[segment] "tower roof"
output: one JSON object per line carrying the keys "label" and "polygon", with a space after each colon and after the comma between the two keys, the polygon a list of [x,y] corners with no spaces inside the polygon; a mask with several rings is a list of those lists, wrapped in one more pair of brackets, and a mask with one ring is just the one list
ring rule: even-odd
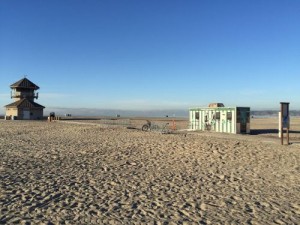
{"label": "tower roof", "polygon": [[12,103],[5,106],[7,108],[45,108],[45,107],[28,99],[24,98],[25,99],[22,99]]}
{"label": "tower roof", "polygon": [[26,78],[24,78],[16,82],[9,86],[12,88],[22,88],[31,89],[38,90],[39,88],[39,86],[38,86]]}

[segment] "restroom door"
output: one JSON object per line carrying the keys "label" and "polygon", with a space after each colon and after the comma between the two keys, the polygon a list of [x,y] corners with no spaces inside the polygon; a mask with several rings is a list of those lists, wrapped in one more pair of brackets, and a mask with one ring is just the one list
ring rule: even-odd
{"label": "restroom door", "polygon": [[247,123],[249,114],[247,110],[246,109],[238,108],[237,111],[237,123],[241,124],[240,125],[240,133],[247,133]]}

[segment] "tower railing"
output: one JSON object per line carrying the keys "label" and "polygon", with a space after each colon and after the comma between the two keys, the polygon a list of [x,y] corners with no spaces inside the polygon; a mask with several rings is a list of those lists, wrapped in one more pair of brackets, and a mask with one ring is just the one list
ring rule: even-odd
{"label": "tower railing", "polygon": [[34,98],[38,99],[38,92],[34,93],[23,93],[11,92],[11,98],[21,98],[19,99],[28,98]]}

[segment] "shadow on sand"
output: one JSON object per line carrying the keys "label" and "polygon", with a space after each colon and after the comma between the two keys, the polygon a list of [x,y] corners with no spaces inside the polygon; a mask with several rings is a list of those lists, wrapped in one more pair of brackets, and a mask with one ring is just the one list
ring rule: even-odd
{"label": "shadow on sand", "polygon": [[[251,129],[251,135],[269,134],[276,134],[278,133],[278,129]],[[292,133],[296,134],[300,134],[300,131],[294,131],[290,130],[289,133],[294,134]]]}

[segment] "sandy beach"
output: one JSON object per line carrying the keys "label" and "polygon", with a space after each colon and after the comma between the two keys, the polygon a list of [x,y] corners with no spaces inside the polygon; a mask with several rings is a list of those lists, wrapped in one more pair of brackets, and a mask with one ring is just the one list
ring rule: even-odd
{"label": "sandy beach", "polygon": [[[281,145],[278,137],[276,120],[256,119],[251,122],[251,127],[257,135],[238,135],[204,132],[179,132],[172,134],[162,134],[158,132],[144,132],[139,129],[126,129],[126,127],[103,127],[95,125],[97,121],[71,123],[67,121],[56,122],[34,121],[0,121],[0,224],[166,224],[300,224],[300,137],[298,125],[292,126],[291,145]],[[184,121],[179,126],[184,127]],[[298,118],[295,123],[300,124]]]}

